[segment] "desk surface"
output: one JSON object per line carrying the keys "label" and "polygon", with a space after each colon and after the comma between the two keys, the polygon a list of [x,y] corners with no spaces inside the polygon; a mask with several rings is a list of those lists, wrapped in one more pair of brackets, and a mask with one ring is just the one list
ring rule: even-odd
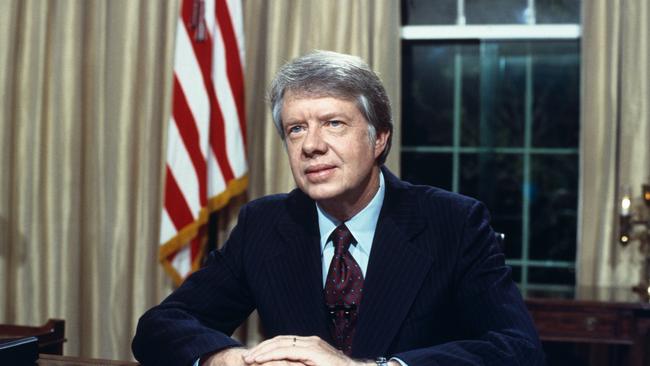
{"label": "desk surface", "polygon": [[40,354],[37,363],[38,366],[138,366],[138,363],[127,361],[118,361],[94,359],[66,356],[61,356],[45,354]]}
{"label": "desk surface", "polygon": [[625,308],[629,309],[650,310],[650,298],[647,294],[643,294],[632,291],[631,287],[605,287],[583,286],[577,286],[573,292],[542,291],[532,290],[524,291],[524,295],[527,304],[550,303],[557,303],[559,304],[569,302],[573,304],[590,305],[597,305],[603,307],[611,306],[620,309]]}

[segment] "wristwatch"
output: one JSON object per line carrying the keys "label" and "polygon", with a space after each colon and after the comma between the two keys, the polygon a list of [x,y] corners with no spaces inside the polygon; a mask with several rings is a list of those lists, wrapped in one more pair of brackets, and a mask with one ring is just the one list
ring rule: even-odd
{"label": "wristwatch", "polygon": [[388,366],[388,362],[386,358],[384,357],[380,357],[376,358],[375,362],[377,366]]}

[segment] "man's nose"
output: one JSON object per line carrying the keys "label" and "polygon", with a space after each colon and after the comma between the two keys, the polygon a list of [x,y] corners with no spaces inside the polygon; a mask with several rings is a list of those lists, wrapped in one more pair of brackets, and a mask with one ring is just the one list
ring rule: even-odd
{"label": "man's nose", "polygon": [[309,157],[315,154],[320,154],[324,153],[327,149],[327,145],[324,140],[321,131],[319,127],[308,129],[307,133],[303,142],[302,149],[304,154]]}

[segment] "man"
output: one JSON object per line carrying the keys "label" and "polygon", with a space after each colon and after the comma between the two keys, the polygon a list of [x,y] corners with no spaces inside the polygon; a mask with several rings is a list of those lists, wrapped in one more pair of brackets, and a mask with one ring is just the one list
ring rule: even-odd
{"label": "man", "polygon": [[[270,96],[273,119],[285,145],[297,189],[288,194],[265,197],[247,204],[240,212],[238,223],[222,250],[211,253],[207,266],[188,278],[180,288],[141,317],[133,344],[134,355],[145,365],[320,365],[324,366],[371,365],[494,365],[543,364],[539,341],[517,288],[512,281],[483,205],[475,200],[431,187],[410,185],[393,176],[383,165],[390,148],[392,129],[390,105],[381,81],[360,58],[329,52],[318,51],[289,62],[278,73],[272,85]],[[248,351],[228,336],[256,308],[269,339]]]}

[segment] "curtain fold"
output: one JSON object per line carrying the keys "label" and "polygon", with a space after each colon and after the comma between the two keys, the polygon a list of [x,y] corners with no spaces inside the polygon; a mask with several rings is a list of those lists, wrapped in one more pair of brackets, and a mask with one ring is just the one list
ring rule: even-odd
{"label": "curtain fold", "polygon": [[163,141],[169,109],[173,38],[178,2],[102,1],[54,1],[17,0],[0,2],[0,91],[0,163],[0,292],[0,322],[40,325],[50,316],[66,319],[66,354],[125,359],[131,358],[130,341],[138,317],[171,288],[157,261],[158,222],[161,210]]}
{"label": "curtain fold", "polygon": [[637,284],[640,279],[642,258],[637,241],[623,248],[618,242],[618,204],[623,186],[629,186],[637,204],[640,199],[642,182],[650,181],[650,57],[650,4],[645,0],[631,0],[619,1],[596,0],[583,2],[583,14],[581,102],[581,166],[579,235],[577,283],[581,285],[628,286]]}
{"label": "curtain fold", "polygon": [[274,129],[266,97],[270,82],[275,72],[287,61],[315,49],[329,50],[357,55],[365,59],[374,70],[379,73],[392,103],[395,128],[392,151],[386,164],[399,175],[400,116],[401,60],[400,35],[400,2],[389,0],[336,0],[328,1],[306,0],[285,0],[267,1],[245,0],[245,33],[247,38],[246,71],[246,93],[249,122],[248,135],[251,170],[251,198],[268,194],[289,191],[295,187],[282,142]]}

